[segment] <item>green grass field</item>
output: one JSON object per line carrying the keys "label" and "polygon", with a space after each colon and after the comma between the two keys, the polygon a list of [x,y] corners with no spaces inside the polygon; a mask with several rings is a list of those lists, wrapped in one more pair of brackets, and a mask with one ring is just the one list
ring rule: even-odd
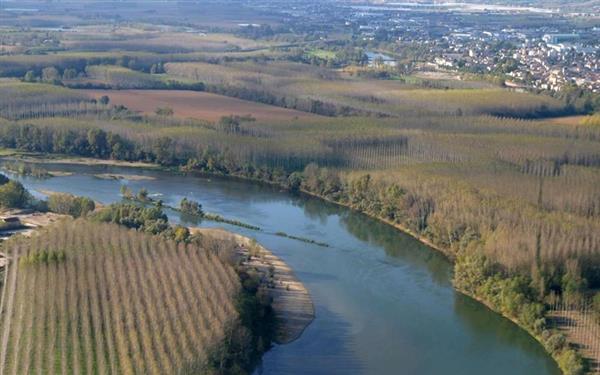
{"label": "green grass field", "polygon": [[336,53],[333,51],[326,50],[322,49],[312,49],[307,52],[308,56],[314,56],[321,59],[328,60],[334,59],[336,57]]}

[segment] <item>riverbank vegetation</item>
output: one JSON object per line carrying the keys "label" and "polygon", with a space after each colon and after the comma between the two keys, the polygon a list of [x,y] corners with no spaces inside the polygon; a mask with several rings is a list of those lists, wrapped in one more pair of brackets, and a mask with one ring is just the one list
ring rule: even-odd
{"label": "riverbank vegetation", "polygon": [[65,193],[51,193],[47,200],[47,206],[49,211],[59,214],[69,215],[75,218],[84,217],[95,210],[96,206],[94,201],[89,198],[76,196]]}
{"label": "riverbank vegetation", "polygon": [[[304,190],[353,207],[401,226],[426,239],[457,260],[455,278],[458,287],[491,303],[494,308],[520,320],[521,324],[540,335],[551,326],[543,318],[547,308],[546,297],[553,293],[586,297],[596,283],[597,215],[596,197],[598,176],[595,171],[594,146],[597,139],[594,134],[580,134],[577,128],[526,122],[520,124],[529,135],[519,138],[502,134],[502,122],[498,120],[498,128],[490,135],[480,135],[479,141],[490,147],[457,148],[446,161],[436,161],[435,153],[441,150],[431,147],[429,153],[414,153],[421,161],[417,162],[402,154],[402,145],[394,145],[400,154],[394,168],[353,171],[346,168],[324,167],[308,164],[300,171],[238,160],[226,151],[207,148],[193,158],[185,160],[170,149],[146,146],[125,138],[137,153],[144,156],[141,160],[157,161],[167,166],[179,166],[183,170],[235,175],[279,184],[293,190]],[[492,301],[509,292],[494,283],[511,279],[512,275],[522,277],[531,290],[507,295],[528,303],[509,302],[518,306],[530,306],[527,311],[505,309]],[[474,271],[467,266],[472,256],[483,257],[488,267],[478,270],[482,277],[472,280],[462,275]],[[557,144],[564,138],[565,150],[573,157],[548,153],[549,148],[537,142],[536,138]],[[483,154],[489,161],[467,161],[458,155]],[[364,150],[372,143],[353,141],[353,149],[370,154]],[[567,345],[555,354],[574,362]],[[570,277],[564,265],[568,261],[579,264],[570,271]],[[500,149],[511,142],[514,156]],[[431,130],[428,139],[439,139],[440,135]],[[180,139],[172,138],[162,144],[172,145]],[[589,156],[576,156],[584,151],[589,146]],[[76,134],[88,135],[76,128],[69,128]],[[6,145],[12,146],[15,139],[8,137]],[[528,188],[514,188],[515,181]],[[573,368],[578,369],[581,363],[575,360]],[[518,153],[526,153],[520,163]],[[24,129],[15,123],[14,129]],[[30,124],[29,129],[41,129]],[[356,158],[355,154],[348,152],[349,157]],[[473,137],[465,134],[463,140]],[[51,135],[53,130],[45,128]]]}
{"label": "riverbank vegetation", "polygon": [[20,182],[11,179],[0,173],[0,209],[19,209],[24,208],[41,209],[45,209],[45,203],[34,198]]}
{"label": "riverbank vegetation", "polygon": [[170,206],[163,203],[162,200],[158,200],[153,198],[148,195],[148,191],[144,188],[140,189],[135,195],[124,185],[121,186],[121,195],[126,199],[144,205],[153,204],[158,211],[159,209],[162,214],[162,208],[172,210],[181,214],[184,220],[200,221],[204,219],[206,220],[228,224],[253,230],[260,231],[261,227],[239,221],[240,220],[226,218],[218,214],[205,212],[202,210],[202,206],[197,202],[188,199],[184,197],[180,202],[178,207]]}
{"label": "riverbank vegetation", "polygon": [[[40,53],[0,56],[0,88],[0,146],[30,153],[66,155],[152,163],[187,173],[207,173],[242,177],[274,184],[294,192],[303,191],[359,210],[407,231],[440,250],[455,261],[455,286],[518,322],[543,342],[567,374],[580,374],[582,363],[569,344],[556,335],[547,316],[551,298],[589,302],[600,287],[600,128],[593,110],[600,108],[596,97],[571,93],[552,96],[511,91],[498,85],[462,81],[458,84],[396,72],[393,77],[368,70],[361,49],[327,45],[324,41],[298,40],[292,35],[279,35],[282,39],[259,39],[273,35],[269,28],[250,28],[235,35],[209,32],[201,34],[143,24],[107,32],[103,26],[89,27],[73,33],[52,34],[61,48]],[[124,224],[153,233],[166,228],[160,207],[112,206],[98,216],[101,221]],[[23,205],[29,199],[19,193],[18,185],[0,185],[0,205]],[[83,91],[68,87],[135,88],[141,92]],[[552,116],[590,115],[579,122],[553,121]],[[203,218],[242,226],[247,225],[202,211]],[[233,97],[242,109],[248,113],[231,113]],[[154,205],[148,195],[130,197]],[[176,210],[199,212],[187,203]],[[201,92],[166,90],[183,89]]]}
{"label": "riverbank vegetation", "polygon": [[16,174],[22,176],[32,176],[38,178],[46,178],[52,176],[49,172],[42,168],[37,167],[33,165],[21,162],[6,162],[1,165],[1,168],[7,172]]}
{"label": "riverbank vegetation", "polygon": [[168,219],[160,207],[145,207],[133,204],[123,203],[115,203],[105,207],[91,215],[91,220],[101,222],[118,224],[128,228],[137,230],[180,242],[188,242],[192,240],[188,228],[181,226],[170,226]]}
{"label": "riverbank vegetation", "polygon": [[179,209],[183,214],[192,216],[203,217],[205,214],[202,208],[202,205],[195,201],[188,199],[184,197],[180,202],[179,207]]}

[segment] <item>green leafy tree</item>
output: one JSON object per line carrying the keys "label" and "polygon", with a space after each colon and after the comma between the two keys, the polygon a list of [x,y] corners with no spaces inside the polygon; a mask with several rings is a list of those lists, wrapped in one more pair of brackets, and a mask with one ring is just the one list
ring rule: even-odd
{"label": "green leafy tree", "polygon": [[178,242],[187,242],[190,237],[190,233],[188,229],[188,228],[181,226],[177,226],[174,230],[174,234],[173,239]]}
{"label": "green leafy tree", "polygon": [[574,302],[582,297],[582,293],[587,285],[587,281],[582,277],[581,268],[577,259],[568,259],[566,262],[566,269],[563,275],[561,280],[562,290],[566,298],[570,300],[570,302]]}
{"label": "green leafy tree", "polygon": [[23,80],[26,82],[34,82],[38,79],[37,78],[34,72],[30,70],[29,72],[28,70],[24,76]]}
{"label": "green leafy tree", "polygon": [[203,208],[202,210],[202,205],[197,202],[192,200],[188,200],[188,199],[184,197],[180,202],[180,209],[182,213],[189,215],[203,217],[204,215]]}
{"label": "green leafy tree", "polygon": [[0,206],[4,208],[22,208],[27,206],[31,203],[33,199],[29,192],[25,189],[21,183],[16,181],[11,180],[6,183],[0,186]]}
{"label": "green leafy tree", "polygon": [[69,68],[67,69],[65,69],[63,73],[63,80],[72,80],[76,78],[77,78],[77,72],[75,69]]}
{"label": "green leafy tree", "polygon": [[56,194],[52,194],[48,199],[48,209],[51,211],[56,213],[70,215],[77,218],[78,217],[84,216],[88,213],[94,211],[95,207],[95,204],[93,200],[87,197],[80,197],[69,194],[60,193]]}
{"label": "green leafy tree", "polygon": [[108,144],[106,132],[100,129],[90,129],[87,134],[87,139],[89,146],[90,152],[93,156],[103,158],[110,156],[109,144]]}
{"label": "green leafy tree", "polygon": [[175,115],[174,114],[174,110],[172,108],[168,107],[160,107],[155,110],[156,115],[162,116],[166,117]]}
{"label": "green leafy tree", "polygon": [[138,191],[137,198],[138,200],[143,201],[147,201],[148,199],[148,193],[147,189],[143,188],[142,188]]}
{"label": "green leafy tree", "polygon": [[60,81],[60,75],[58,71],[55,67],[47,67],[42,70],[42,81],[52,83],[56,83]]}
{"label": "green leafy tree", "polygon": [[110,101],[110,98],[106,95],[100,96],[99,103],[103,105],[108,105]]}

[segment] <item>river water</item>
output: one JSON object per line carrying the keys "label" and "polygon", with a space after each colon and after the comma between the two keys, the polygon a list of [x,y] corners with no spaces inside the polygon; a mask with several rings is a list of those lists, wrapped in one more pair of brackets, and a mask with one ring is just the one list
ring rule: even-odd
{"label": "river water", "polygon": [[[218,226],[255,238],[290,265],[310,292],[315,304],[316,318],[299,339],[291,344],[273,347],[264,357],[256,374],[510,374],[514,375],[561,374],[554,362],[544,351],[540,344],[511,322],[469,298],[454,291],[451,284],[452,266],[443,256],[393,228],[354,211],[312,198],[294,196],[271,187],[231,179],[184,176],[149,170],[97,166],[53,165],[47,169],[74,172],[71,176],[38,179],[30,177],[19,178],[32,193],[43,189],[88,196],[105,204],[120,200],[119,189],[121,184],[127,184],[135,191],[144,187],[170,205],[177,205],[183,196],[199,201],[206,211],[262,227],[260,232],[219,223],[201,222],[201,226]],[[145,175],[153,180],[105,180],[93,176],[102,173]],[[331,247],[323,247],[273,235],[278,231],[327,243]],[[181,221],[176,213],[170,213],[171,221]]]}

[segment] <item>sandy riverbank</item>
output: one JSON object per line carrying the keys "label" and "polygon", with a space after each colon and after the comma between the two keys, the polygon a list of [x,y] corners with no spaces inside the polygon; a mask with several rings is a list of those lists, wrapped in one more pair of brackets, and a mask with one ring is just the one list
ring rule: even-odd
{"label": "sandy riverbank", "polygon": [[0,216],[5,217],[13,217],[18,218],[23,225],[28,228],[34,229],[47,226],[61,220],[67,218],[71,216],[58,214],[50,212],[40,212],[27,209],[14,209],[12,210],[7,210],[0,212]]}
{"label": "sandy riverbank", "polygon": [[[19,219],[19,227],[0,231],[0,241],[17,234],[26,236],[30,236],[38,229],[49,225],[69,217],[69,216],[46,212],[39,212],[28,210],[13,209],[15,210],[5,210],[0,212],[0,217],[11,217]],[[0,252],[0,269],[6,268],[8,261],[8,257],[4,252]]]}
{"label": "sandy riverbank", "polygon": [[40,154],[39,156],[25,155],[17,155],[5,156],[1,158],[5,160],[26,162],[27,163],[37,163],[60,164],[70,164],[94,166],[94,165],[127,167],[148,168],[154,169],[159,167],[158,164],[143,162],[135,162],[107,159],[98,159],[82,157],[53,157],[50,155],[46,155]]}
{"label": "sandy riverbank", "polygon": [[273,300],[272,305],[277,320],[275,341],[279,344],[287,344],[299,338],[305,329],[313,320],[315,315],[313,302],[307,289],[297,278],[291,268],[284,262],[270,251],[249,238],[220,229],[206,228],[190,228],[191,233],[200,233],[218,239],[228,240],[233,239],[238,245],[237,250],[242,257],[247,258],[251,248],[255,256],[244,262],[247,266],[255,268],[263,275],[269,274],[269,269],[273,270],[272,286],[268,290]]}

